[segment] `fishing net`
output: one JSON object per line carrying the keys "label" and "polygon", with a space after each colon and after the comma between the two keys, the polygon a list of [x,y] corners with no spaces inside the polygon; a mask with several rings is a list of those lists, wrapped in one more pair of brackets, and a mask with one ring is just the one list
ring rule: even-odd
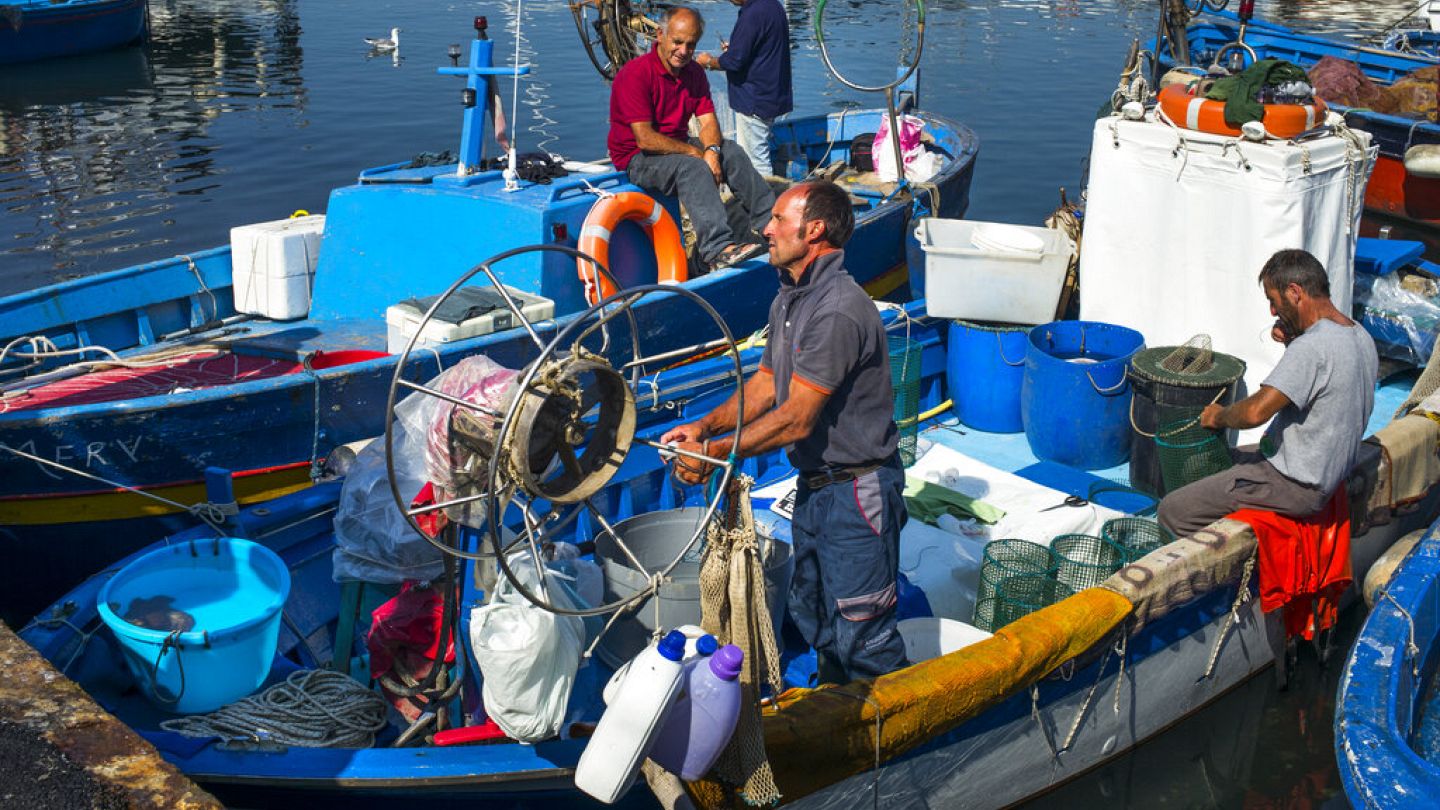
{"label": "fishing net", "polygon": [[987,632],[992,632],[996,629],[995,620],[995,612],[998,601],[997,597],[992,596],[977,601],[971,623],[974,626]]}
{"label": "fishing net", "polygon": [[998,596],[1000,583],[1010,577],[1020,575],[1051,575],[1054,570],[1054,561],[1050,549],[1030,541],[1014,539],[1002,539],[990,542],[985,547],[982,557],[980,582],[977,597],[977,605],[988,599]]}
{"label": "fishing net", "polygon": [[1022,617],[1067,598],[1076,592],[1071,587],[1047,575],[1022,575],[1005,578],[1001,583],[994,619],[995,630]]}
{"label": "fishing net", "polygon": [[765,749],[758,699],[762,685],[769,685],[773,695],[782,691],[780,659],[766,596],[762,557],[755,531],[749,491],[753,481],[744,475],[731,482],[725,508],[708,527],[699,580],[701,593],[702,627],[722,644],[735,644],[745,653],[740,679],[742,693],[740,718],[733,736],[714,767],[711,775],[723,783],[736,787],[743,802],[752,806],[773,806],[781,798]]}
{"label": "fishing net", "polygon": [[1054,579],[1076,591],[1099,585],[1124,564],[1126,557],[1125,551],[1119,546],[1100,537],[1081,534],[1067,534],[1056,537],[1051,543],[1050,550],[1056,564]]}
{"label": "fishing net", "polygon": [[900,430],[899,449],[903,465],[908,467],[914,464],[919,426],[918,422],[921,372],[921,344],[904,336],[894,335],[888,337],[889,360],[894,398],[894,418]]}
{"label": "fishing net", "polygon": [[1124,551],[1126,565],[1171,542],[1175,539],[1171,533],[1157,522],[1151,519],[1135,517],[1126,517],[1109,520],[1102,526],[1101,537],[1118,546]]}
{"label": "fishing net", "polygon": [[1167,492],[1173,492],[1186,485],[1231,467],[1233,462],[1222,433],[1201,427],[1198,420],[1199,411],[1192,411],[1190,418],[1172,419],[1161,425],[1155,436],[1156,448],[1163,481]]}
{"label": "fishing net", "polygon": [[1140,351],[1132,359],[1132,372],[1144,380],[1181,388],[1226,389],[1244,374],[1246,364],[1239,358],[1213,351],[1210,336],[1202,334],[1193,337],[1183,345],[1174,347],[1158,347]]}

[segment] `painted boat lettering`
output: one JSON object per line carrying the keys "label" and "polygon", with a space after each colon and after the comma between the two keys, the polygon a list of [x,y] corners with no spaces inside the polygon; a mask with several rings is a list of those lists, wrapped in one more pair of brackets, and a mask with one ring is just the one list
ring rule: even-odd
{"label": "painted boat lettering", "polygon": [[[102,471],[112,467],[118,461],[139,462],[139,448],[145,436],[134,436],[127,439],[59,444],[47,450],[37,447],[35,440],[31,439],[13,448],[19,452],[52,461],[56,464],[93,471]],[[65,474],[53,467],[21,456],[11,456],[7,460],[30,463],[50,478],[58,480],[65,478]],[[0,447],[10,448],[7,444],[0,443]]]}

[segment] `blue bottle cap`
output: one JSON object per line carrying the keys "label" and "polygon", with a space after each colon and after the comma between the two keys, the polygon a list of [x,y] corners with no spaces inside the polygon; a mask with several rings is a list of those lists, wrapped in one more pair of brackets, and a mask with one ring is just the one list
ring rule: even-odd
{"label": "blue bottle cap", "polygon": [[718,641],[713,635],[705,634],[700,637],[696,642],[696,649],[701,655],[708,656],[713,654],[719,647]]}
{"label": "blue bottle cap", "polygon": [[683,633],[678,630],[671,630],[657,645],[658,653],[668,660],[677,662],[683,660],[686,639]]}

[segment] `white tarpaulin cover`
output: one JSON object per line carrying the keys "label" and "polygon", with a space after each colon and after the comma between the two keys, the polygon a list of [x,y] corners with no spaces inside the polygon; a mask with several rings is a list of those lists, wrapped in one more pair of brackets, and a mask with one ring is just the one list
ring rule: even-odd
{"label": "white tarpaulin cover", "polygon": [[1095,122],[1080,268],[1081,318],[1125,325],[1141,331],[1149,347],[1182,344],[1196,334],[1210,334],[1215,350],[1245,359],[1247,391],[1255,391],[1284,351],[1269,335],[1274,319],[1256,279],[1266,260],[1278,249],[1305,248],[1327,268],[1334,303],[1343,313],[1351,310],[1354,244],[1364,187],[1375,158],[1368,133],[1356,132],[1361,147],[1333,134],[1292,145],[1278,140],[1258,143],[1174,128],[1161,121],[1126,121],[1114,116]]}

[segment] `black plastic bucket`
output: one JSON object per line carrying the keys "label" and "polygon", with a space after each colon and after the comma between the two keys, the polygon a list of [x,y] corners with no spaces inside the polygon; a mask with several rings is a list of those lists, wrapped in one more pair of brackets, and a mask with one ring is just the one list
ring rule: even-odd
{"label": "black plastic bucket", "polygon": [[1133,393],[1131,401],[1130,485],[1136,489],[1162,498],[1166,493],[1154,437],[1161,422],[1178,410],[1191,409],[1197,412],[1213,402],[1225,405],[1233,401],[1237,384],[1245,370],[1245,363],[1240,359],[1216,352],[1211,355],[1212,367],[1203,374],[1185,375],[1168,371],[1162,364],[1178,347],[1159,347],[1140,351],[1132,359],[1127,371]]}

